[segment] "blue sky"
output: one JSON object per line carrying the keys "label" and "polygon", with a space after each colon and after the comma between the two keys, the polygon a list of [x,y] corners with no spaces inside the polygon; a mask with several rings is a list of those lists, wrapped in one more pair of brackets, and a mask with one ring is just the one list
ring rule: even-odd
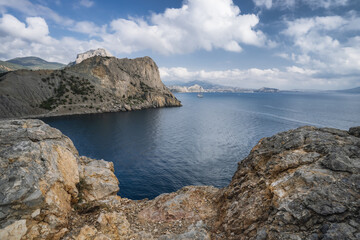
{"label": "blue sky", "polygon": [[203,80],[219,84],[248,88],[275,87],[282,89],[342,89],[360,86],[360,0],[183,0],[51,0],[0,0],[0,59],[5,60],[16,57],[31,56],[38,56],[50,61],[67,63],[75,59],[77,53],[101,47],[105,48],[115,56],[133,58],[147,55],[153,58],[159,67],[163,82]]}

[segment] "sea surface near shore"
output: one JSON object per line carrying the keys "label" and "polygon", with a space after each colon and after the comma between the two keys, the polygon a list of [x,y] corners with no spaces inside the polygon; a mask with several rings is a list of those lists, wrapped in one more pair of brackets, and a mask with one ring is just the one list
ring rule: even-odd
{"label": "sea surface near shore", "polygon": [[197,98],[196,94],[188,93],[175,95],[181,101],[184,107],[178,108],[146,109],[141,111],[67,116],[41,119],[53,127],[57,128],[72,139],[80,154],[97,159],[103,159],[114,162],[115,173],[120,182],[120,196],[134,199],[153,198],[162,193],[172,192],[188,185],[212,185],[216,187],[223,187],[228,185],[239,161],[248,155],[251,149],[261,138],[270,136],[276,133],[305,125],[311,125],[319,127],[332,127],[346,130],[350,127],[360,125],[360,94],[318,93],[205,93],[203,98]]}

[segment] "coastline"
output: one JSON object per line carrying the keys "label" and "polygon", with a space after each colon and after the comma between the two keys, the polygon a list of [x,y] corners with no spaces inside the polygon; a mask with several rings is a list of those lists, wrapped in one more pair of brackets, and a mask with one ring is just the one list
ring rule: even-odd
{"label": "coastline", "polygon": [[[114,174],[113,163],[80,156],[70,139],[57,130],[38,120],[0,120],[0,148],[1,170],[0,188],[5,195],[0,197],[3,214],[0,219],[0,238],[5,239],[35,238],[74,239],[94,238],[101,239],[210,239],[287,239],[292,236],[303,239],[313,236],[336,240],[340,236],[346,236],[350,239],[356,239],[360,230],[360,223],[357,223],[356,212],[360,209],[358,192],[354,181],[360,177],[360,170],[358,162],[360,158],[360,127],[352,128],[348,131],[328,128],[302,127],[262,139],[252,150],[248,157],[240,162],[231,182],[227,187],[220,189],[209,186],[187,186],[175,192],[161,195],[152,200],[147,199],[135,201],[117,196],[118,181]],[[342,182],[345,177],[348,181]]]}

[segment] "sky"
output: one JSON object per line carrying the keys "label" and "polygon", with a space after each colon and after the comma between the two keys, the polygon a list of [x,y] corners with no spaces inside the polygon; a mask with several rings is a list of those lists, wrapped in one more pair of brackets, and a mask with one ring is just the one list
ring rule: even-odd
{"label": "sky", "polygon": [[50,0],[0,0],[0,60],[6,60],[17,57],[37,56],[49,61],[68,63],[75,60],[77,54],[91,49],[104,48],[119,58],[133,58],[147,56],[152,57],[159,67],[161,78],[165,83],[184,82],[195,80],[201,80],[223,85],[247,88],[273,87],[281,89],[315,89],[328,90],[360,87],[360,0]]}

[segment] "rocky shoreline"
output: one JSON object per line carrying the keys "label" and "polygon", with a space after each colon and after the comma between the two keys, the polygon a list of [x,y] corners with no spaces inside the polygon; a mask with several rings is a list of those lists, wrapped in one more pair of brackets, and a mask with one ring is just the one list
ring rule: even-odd
{"label": "rocky shoreline", "polygon": [[163,194],[152,200],[135,201],[117,196],[119,189],[112,163],[80,156],[70,139],[57,130],[38,120],[1,120],[0,128],[0,239],[131,239],[315,239],[360,239],[360,127],[353,128],[348,131],[326,128],[304,127],[277,134],[271,137],[262,139],[252,150],[248,157],[239,162],[238,168],[229,186],[223,189],[219,189],[209,186],[187,186],[174,193]]}

